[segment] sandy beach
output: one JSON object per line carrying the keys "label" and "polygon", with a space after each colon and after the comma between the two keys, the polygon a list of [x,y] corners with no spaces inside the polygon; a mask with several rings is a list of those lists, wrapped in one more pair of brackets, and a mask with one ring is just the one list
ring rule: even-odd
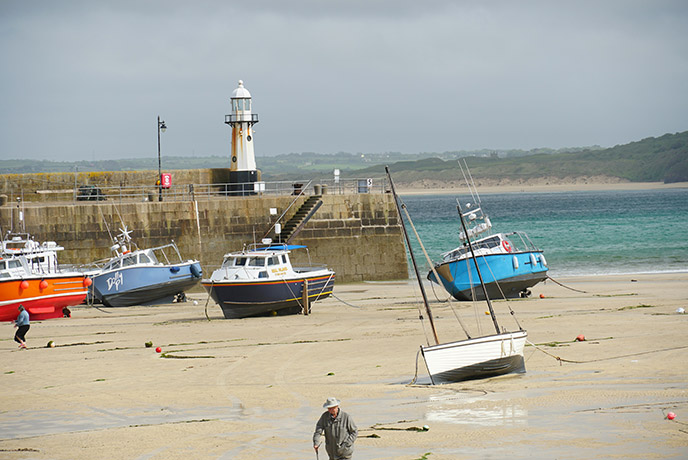
{"label": "sandy beach", "polygon": [[[479,193],[541,193],[583,191],[613,191],[688,188],[688,182],[679,182],[667,184],[660,182],[625,182],[617,178],[603,177],[582,177],[561,179],[544,177],[526,181],[498,181],[482,179],[475,180]],[[454,194],[467,194],[467,188],[460,180],[452,183],[432,180],[427,180],[406,184],[400,184],[397,188],[398,194],[407,195]]]}
{"label": "sandy beach", "polygon": [[[430,386],[422,358],[418,362],[418,380],[413,383],[419,346],[427,342],[418,316],[419,294],[412,281],[346,284],[335,287],[336,296],[314,304],[311,315],[224,320],[219,308],[207,299],[201,291],[192,292],[189,302],[152,307],[110,308],[74,307],[72,318],[31,323],[26,351],[16,350],[11,324],[2,324],[2,411],[0,415],[0,459],[315,459],[310,438],[326,397],[335,395],[359,426],[354,459],[424,459],[515,458],[519,459],[688,458],[688,314],[677,313],[677,308],[688,308],[688,273],[673,274],[567,278],[535,286],[532,298],[494,303],[503,327],[515,326],[507,311],[511,308],[532,342],[525,350],[527,373],[440,386]],[[452,309],[471,327],[477,319],[488,333],[483,304],[437,302],[438,290],[428,289],[442,342],[463,338]],[[672,422],[664,417],[670,410],[678,416]],[[587,340],[575,342],[581,333]],[[57,347],[45,347],[52,339]]]}

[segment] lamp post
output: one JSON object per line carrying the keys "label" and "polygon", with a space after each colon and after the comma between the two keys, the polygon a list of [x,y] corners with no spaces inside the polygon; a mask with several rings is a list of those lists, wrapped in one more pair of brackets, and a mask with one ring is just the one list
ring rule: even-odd
{"label": "lamp post", "polygon": [[161,120],[159,116],[157,118],[157,125],[158,131],[157,129],[158,139],[158,180],[159,198],[160,203],[163,201],[162,194],[162,185],[161,162],[160,137],[160,133],[166,131],[166,127],[165,122]]}

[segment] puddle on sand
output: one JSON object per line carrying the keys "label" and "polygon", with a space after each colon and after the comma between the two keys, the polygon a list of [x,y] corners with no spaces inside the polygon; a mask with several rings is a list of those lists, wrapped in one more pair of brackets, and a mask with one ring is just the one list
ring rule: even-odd
{"label": "puddle on sand", "polygon": [[162,407],[103,409],[88,406],[72,411],[43,410],[35,411],[7,412],[0,414],[0,439],[19,439],[29,437],[71,432],[96,430],[139,425],[153,425],[167,423],[177,423],[211,419],[228,420],[238,420],[244,417],[242,407],[200,407],[185,409],[168,406]]}

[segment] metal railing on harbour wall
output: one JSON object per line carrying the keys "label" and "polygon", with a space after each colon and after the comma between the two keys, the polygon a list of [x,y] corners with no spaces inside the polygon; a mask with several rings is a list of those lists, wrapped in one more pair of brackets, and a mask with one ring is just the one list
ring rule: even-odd
{"label": "metal railing on harbour wall", "polygon": [[31,192],[20,190],[12,191],[9,197],[3,197],[5,201],[14,202],[18,199],[29,202],[72,201],[82,203],[90,203],[107,201],[114,202],[180,201],[213,199],[224,197],[263,196],[308,195],[337,194],[385,193],[390,189],[386,177],[377,178],[342,178],[338,180],[323,180],[261,181],[253,183],[175,184],[166,189],[156,186],[133,185],[125,186],[75,185],[72,189],[44,189]]}

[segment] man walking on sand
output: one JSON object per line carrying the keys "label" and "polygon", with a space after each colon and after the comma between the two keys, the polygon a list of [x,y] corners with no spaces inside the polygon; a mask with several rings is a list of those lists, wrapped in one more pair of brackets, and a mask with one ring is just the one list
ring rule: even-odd
{"label": "man walking on sand", "polygon": [[345,412],[339,409],[340,402],[335,397],[331,397],[326,400],[323,406],[327,411],[323,413],[316,424],[316,428],[313,437],[313,444],[317,455],[321,442],[321,437],[325,435],[326,451],[330,460],[348,460],[352,458],[353,450],[353,445],[357,437],[357,428],[352,418]]}
{"label": "man walking on sand", "polygon": [[21,349],[26,349],[25,336],[30,327],[29,317],[28,313],[21,304],[18,308],[19,314],[17,318],[14,322],[17,329],[14,338],[15,341],[20,344],[19,347]]}

